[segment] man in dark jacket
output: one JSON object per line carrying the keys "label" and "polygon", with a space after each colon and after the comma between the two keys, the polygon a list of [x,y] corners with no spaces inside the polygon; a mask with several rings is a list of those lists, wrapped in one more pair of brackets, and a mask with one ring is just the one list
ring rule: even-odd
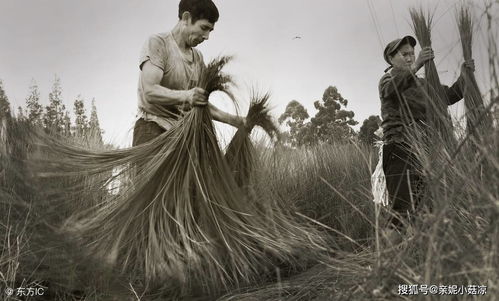
{"label": "man in dark jacket", "polygon": [[[432,109],[428,102],[429,100],[424,88],[426,84],[424,79],[416,77],[416,73],[427,62],[434,59],[434,54],[432,49],[428,47],[423,48],[416,59],[414,49],[416,41],[411,35],[389,42],[384,51],[384,59],[390,66],[390,71],[384,74],[379,83],[379,91],[381,103],[382,124],[384,145],[383,150],[383,168],[386,178],[386,183],[389,196],[395,216],[390,221],[390,226],[400,230],[407,219],[409,213],[414,211],[418,205],[418,192],[421,188],[423,182],[419,171],[419,161],[411,150],[411,140],[406,129],[415,124],[425,124],[428,109]],[[448,104],[451,105],[463,98],[463,86],[462,75],[451,87],[443,86]],[[474,61],[464,62],[461,70],[468,68],[474,71]]]}

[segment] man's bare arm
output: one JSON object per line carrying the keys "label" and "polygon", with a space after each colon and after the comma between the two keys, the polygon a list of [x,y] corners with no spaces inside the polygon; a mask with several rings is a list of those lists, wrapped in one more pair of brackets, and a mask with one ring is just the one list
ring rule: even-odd
{"label": "man's bare arm", "polygon": [[[203,106],[209,103],[208,101],[205,90],[200,88],[194,88],[190,90],[174,90],[166,88],[160,85],[160,82],[163,76],[163,71],[158,67],[148,61],[143,64],[141,78],[146,100],[150,103],[154,104],[173,105],[180,105],[187,102],[194,106]],[[241,127],[245,125],[245,119],[241,117],[224,112],[217,108],[211,104],[209,104],[210,113],[212,114],[213,119],[237,127]]]}
{"label": "man's bare arm", "polygon": [[243,117],[238,116],[230,114],[220,110],[210,103],[208,106],[209,106],[210,112],[214,120],[222,122],[233,126],[239,128],[245,126],[245,118]]}
{"label": "man's bare arm", "polygon": [[194,88],[190,90],[175,90],[169,89],[160,85],[161,80],[163,76],[163,70],[147,60],[142,67],[142,71],[141,80],[146,100],[152,104],[175,105],[181,105],[187,103],[189,103],[194,106],[202,106],[207,104],[206,91],[200,88]]}

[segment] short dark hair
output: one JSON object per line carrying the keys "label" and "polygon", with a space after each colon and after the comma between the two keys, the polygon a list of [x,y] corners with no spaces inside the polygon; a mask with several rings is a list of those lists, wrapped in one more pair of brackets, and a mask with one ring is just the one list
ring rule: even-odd
{"label": "short dark hair", "polygon": [[208,20],[209,22],[213,23],[217,22],[219,17],[219,13],[217,8],[215,4],[210,0],[181,0],[179,4],[179,19],[181,19],[184,12],[189,12],[191,15],[193,23],[199,20],[204,19]]}

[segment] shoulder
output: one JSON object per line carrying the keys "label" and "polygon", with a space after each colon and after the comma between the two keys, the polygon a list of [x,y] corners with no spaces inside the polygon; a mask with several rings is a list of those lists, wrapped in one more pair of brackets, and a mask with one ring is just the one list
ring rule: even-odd
{"label": "shoulder", "polygon": [[165,71],[166,65],[166,58],[168,57],[167,40],[167,34],[163,33],[155,34],[149,36],[144,44],[140,56],[139,67],[141,70],[144,63],[149,60],[154,65]]}
{"label": "shoulder", "polygon": [[389,72],[386,73],[380,78],[379,83],[379,87],[383,86],[384,85],[389,82],[390,82],[390,81],[392,77],[391,73]]}
{"label": "shoulder", "polygon": [[166,42],[165,37],[160,34],[153,34],[148,37],[143,46],[141,56],[160,55],[161,55],[165,52],[166,48]]}
{"label": "shoulder", "polygon": [[167,43],[167,38],[168,38],[165,34],[159,33],[158,33],[150,35],[147,39],[146,44],[149,48],[154,47],[160,47],[164,48],[164,47]]}
{"label": "shoulder", "polygon": [[380,82],[386,81],[386,80],[391,78],[392,76],[390,72],[385,73],[380,79]]}

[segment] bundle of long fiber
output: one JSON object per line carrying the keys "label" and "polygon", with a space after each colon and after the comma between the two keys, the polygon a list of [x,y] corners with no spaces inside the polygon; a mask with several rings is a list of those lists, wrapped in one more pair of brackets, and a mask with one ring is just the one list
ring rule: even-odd
{"label": "bundle of long fiber", "polygon": [[261,95],[254,91],[253,90],[246,119],[246,125],[238,129],[228,146],[226,150],[225,157],[234,175],[236,182],[240,187],[244,187],[248,185],[250,180],[250,176],[255,166],[255,150],[250,138],[250,133],[255,126],[260,126],[272,139],[278,132],[277,128],[272,120],[267,106],[270,95],[269,93]]}
{"label": "bundle of long fiber", "polygon": [[[452,143],[455,139],[451,118],[447,110],[447,96],[441,84],[435,64],[433,60],[432,60],[425,63],[425,78],[428,101],[426,102],[428,105],[427,110],[427,121],[430,125],[432,127],[437,129],[440,136],[439,139],[443,139]],[[422,8],[418,9],[412,8],[410,12],[411,17],[415,34],[422,48],[427,47],[431,47],[431,35],[432,15],[428,12],[428,18],[426,18]]]}
{"label": "bundle of long fiber", "polygon": [[[50,287],[50,292],[45,291],[45,297],[51,299],[61,289],[67,292],[91,286],[100,287],[101,276],[105,271],[100,268],[102,265],[89,260],[81,255],[80,249],[70,243],[55,231],[53,226],[65,216],[55,202],[50,202],[50,206],[35,185],[33,178],[26,163],[35,150],[32,143],[34,134],[37,130],[26,119],[10,118],[4,129],[6,152],[0,151],[0,225],[0,238],[0,270],[3,274],[0,279],[6,283],[28,286],[41,285]],[[114,284],[108,283],[107,289],[113,288]],[[61,191],[67,186],[60,182]],[[126,279],[120,279],[115,283],[122,282]],[[78,275],[73,274],[77,268]],[[115,276],[110,279],[120,278]]]}
{"label": "bundle of long fiber", "polygon": [[[149,286],[166,286],[185,295],[197,291],[207,294],[216,293],[235,286],[246,285],[263,280],[265,274],[274,272],[274,263],[288,263],[292,266],[315,257],[324,250],[322,237],[309,227],[302,225],[279,206],[274,206],[274,200],[268,200],[269,206],[256,205],[266,199],[250,201],[237,184],[218,144],[209,110],[205,107],[194,107],[173,128],[150,142],[128,149],[103,152],[96,152],[73,147],[54,141],[40,142],[59,155],[59,161],[44,165],[63,170],[68,174],[98,175],[114,171],[111,181],[118,179],[116,193],[108,195],[108,199],[97,206],[73,215],[65,224],[65,231],[71,233],[93,256],[106,260],[109,264],[146,281]],[[221,69],[230,59],[223,57],[210,63],[201,75],[199,86],[210,92],[217,90],[226,91],[231,79],[222,74]],[[132,176],[126,182],[118,177],[127,173]],[[105,188],[109,181],[100,183],[100,188]],[[44,174],[53,177],[53,172]]]}
{"label": "bundle of long fiber", "polygon": [[[492,122],[490,114],[485,114],[485,109],[484,102],[475,77],[473,71],[468,68],[464,68],[463,72],[464,90],[464,101],[466,109],[467,125],[467,129],[468,133],[475,132],[484,134],[486,130],[491,128]],[[457,22],[460,35],[461,42],[464,60],[468,61],[472,60],[473,28],[473,24],[469,7],[462,5],[458,13],[458,18]]]}

